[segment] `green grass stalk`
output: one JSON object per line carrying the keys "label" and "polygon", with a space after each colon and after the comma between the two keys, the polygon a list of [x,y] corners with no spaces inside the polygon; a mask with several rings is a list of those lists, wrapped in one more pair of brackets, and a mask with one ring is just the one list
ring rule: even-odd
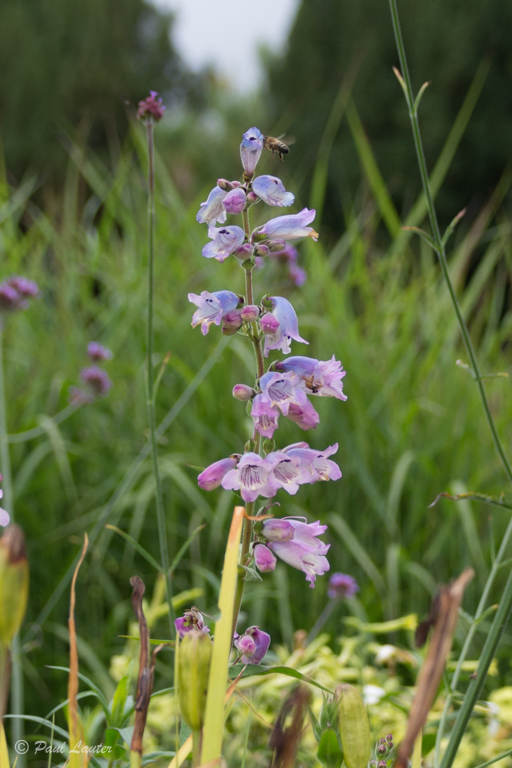
{"label": "green grass stalk", "polygon": [[[501,441],[490,407],[477,358],[449,272],[445,248],[439,226],[426,164],[417,114],[419,98],[414,99],[401,30],[396,0],[390,0],[391,15],[402,75],[400,80],[408,106],[417,157],[432,233],[432,240],[439,258],[442,272],[469,359],[472,375],[475,380],[487,423],[495,447],[508,480],[512,483],[512,468]],[[441,768],[449,768],[453,763],[459,745],[479,694],[508,619],[512,611],[512,572],[511,572],[498,610],[494,619],[481,655],[476,678],[470,682],[462,705],[455,720],[448,745],[441,762]],[[475,630],[478,614],[475,618],[461,653],[452,683],[452,693],[458,681],[463,662]],[[479,607],[480,614],[483,609],[499,563],[496,561],[486,583]],[[439,765],[440,745],[449,704],[447,702],[439,728],[436,745],[436,765]],[[499,552],[502,556],[505,549],[504,544],[508,542],[512,529],[512,520],[508,526]]]}
{"label": "green grass stalk", "polygon": [[[4,334],[3,321],[0,320],[0,457],[1,465],[3,497],[2,505],[10,515],[11,522],[14,522],[13,491],[7,424],[4,367]],[[23,676],[21,662],[21,646],[18,632],[13,639],[11,649],[11,712],[14,717],[12,727],[12,739],[14,743],[24,739],[24,724],[22,718],[24,711],[24,695]],[[24,768],[26,764],[25,755],[18,755],[18,768]]]}
{"label": "green grass stalk", "polygon": [[156,431],[155,398],[153,366],[154,332],[154,286],[155,282],[154,269],[155,219],[155,184],[153,123],[149,118],[146,125],[147,131],[148,165],[148,295],[147,318],[147,377],[146,381],[147,393],[147,413],[150,437],[152,466],[155,483],[155,496],[160,547],[160,560],[164,571],[166,588],[166,597],[169,608],[169,618],[171,638],[175,635],[174,620],[174,611],[172,603],[172,590],[171,577],[169,573],[169,561],[162,487],[158,458],[158,449]]}

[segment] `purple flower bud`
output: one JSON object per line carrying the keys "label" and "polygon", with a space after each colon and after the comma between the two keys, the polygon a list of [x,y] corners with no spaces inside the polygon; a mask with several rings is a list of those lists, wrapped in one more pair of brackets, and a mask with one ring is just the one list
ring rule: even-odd
{"label": "purple flower bud", "polygon": [[252,189],[263,201],[269,205],[282,207],[292,205],[295,199],[293,193],[287,191],[279,178],[268,175],[256,177],[252,183]]}
{"label": "purple flower bud", "polygon": [[227,214],[239,214],[244,210],[246,203],[246,196],[245,191],[241,188],[235,188],[226,195],[222,203],[222,204]]}
{"label": "purple flower bud", "polygon": [[294,528],[289,520],[272,518],[273,519],[268,519],[263,522],[263,536],[269,541],[288,541],[294,538]]}
{"label": "purple flower bud", "polygon": [[329,580],[328,597],[331,598],[351,598],[360,590],[356,580],[353,576],[338,572],[333,574],[332,574]]}
{"label": "purple flower bud", "polygon": [[387,748],[385,744],[379,744],[379,746],[377,748],[377,752],[380,754],[384,754],[387,752]]}
{"label": "purple flower bud", "polygon": [[267,572],[275,570],[277,559],[269,549],[264,544],[256,543],[253,549],[253,553],[256,566],[262,572]]}
{"label": "purple flower bud", "polygon": [[231,226],[219,228],[210,227],[208,231],[208,235],[213,241],[205,245],[202,250],[202,255],[206,258],[215,258],[222,263],[227,257],[238,249],[243,244],[245,237],[244,230],[237,226]]}
{"label": "purple flower bud", "polygon": [[174,622],[176,630],[180,638],[182,638],[191,631],[200,631],[206,633],[210,632],[209,628],[204,623],[204,619],[201,613],[194,607],[185,611],[183,617],[177,618]]}
{"label": "purple flower bud", "polygon": [[244,384],[238,384],[234,386],[232,393],[235,398],[240,401],[248,401],[252,399],[255,393],[252,388]]}
{"label": "purple flower bud", "polygon": [[228,336],[233,335],[237,332],[242,325],[243,321],[239,310],[232,310],[223,316],[222,321],[222,330],[223,334]]}
{"label": "purple flower bud", "polygon": [[260,314],[260,310],[258,306],[254,305],[247,305],[241,309],[241,316],[244,322],[253,322],[258,319]]}
{"label": "purple flower bud", "polygon": [[21,296],[15,289],[6,283],[2,283],[0,286],[0,311],[12,311],[20,308]]}
{"label": "purple flower bud", "polygon": [[257,194],[251,190],[247,193],[247,202],[250,204],[254,204],[258,202],[260,198],[259,198]]}
{"label": "purple flower bud", "polygon": [[198,308],[195,312],[192,319],[192,328],[200,324],[203,336],[207,334],[212,323],[219,325],[224,317],[238,306],[240,299],[237,295],[230,291],[219,291],[211,293],[203,291],[200,296],[192,293],[187,294],[190,302],[195,304]]}
{"label": "purple flower bud", "polygon": [[257,127],[253,127],[243,134],[243,139],[240,148],[241,160],[246,176],[251,177],[253,174],[263,149],[263,143],[264,137]]}
{"label": "purple flower bud", "polygon": [[272,240],[267,243],[270,252],[275,253],[282,253],[286,249],[287,243],[283,240]]}
{"label": "purple flower bud", "polygon": [[112,386],[112,382],[106,372],[97,366],[91,366],[83,369],[80,373],[80,378],[93,394],[98,397],[102,396],[103,397],[107,396]]}
{"label": "purple flower bud", "polygon": [[268,256],[269,252],[269,248],[265,245],[263,244],[259,244],[255,247],[254,252],[256,256],[261,257]]}
{"label": "purple flower bud", "polygon": [[393,735],[394,734],[390,733],[386,736],[386,741],[391,742],[393,741]]}
{"label": "purple flower bud", "polygon": [[210,193],[206,201],[202,203],[195,219],[200,223],[205,223],[209,226],[214,226],[216,222],[223,223],[226,221],[226,211],[223,206],[223,202],[228,193],[217,185]]}
{"label": "purple flower bud", "polygon": [[217,180],[217,186],[219,187],[226,192],[232,191],[231,190],[235,187],[234,183],[222,178],[221,178]]}
{"label": "purple flower bud", "polygon": [[232,456],[218,461],[210,465],[197,476],[198,485],[201,489],[209,491],[214,489],[220,486],[225,475],[236,467],[241,457],[237,454],[233,454]]}
{"label": "purple flower bud", "polygon": [[279,322],[273,314],[267,313],[260,320],[260,326],[262,331],[266,334],[275,334],[279,327]]}
{"label": "purple flower bud", "polygon": [[234,644],[241,655],[241,661],[245,664],[260,664],[266,653],[270,644],[270,635],[259,629],[256,625],[247,629],[245,633],[235,639]]}
{"label": "purple flower bud", "polygon": [[[10,520],[10,517],[6,510],[0,508],[0,526],[4,527],[8,525]],[[3,498],[3,492],[0,488],[0,499]],[[0,482],[3,478],[1,474],[0,473]]]}
{"label": "purple flower bud", "polygon": [[312,222],[316,214],[315,210],[309,210],[305,207],[300,213],[291,215],[283,216],[272,219],[263,226],[258,228],[256,232],[259,236],[264,235],[273,238],[278,238],[284,240],[296,239],[306,237],[311,237],[316,241],[318,237],[318,233],[313,229],[305,225]]}
{"label": "purple flower bud", "polygon": [[162,103],[162,98],[155,98],[158,96],[158,92],[150,91],[150,96],[146,97],[146,99],[140,101],[138,105],[137,116],[139,119],[147,121],[156,122],[160,121],[163,117],[165,108]]}
{"label": "purple flower bud", "polygon": [[249,243],[245,243],[234,251],[234,255],[241,261],[244,261],[248,259],[252,256],[254,249],[253,245]]}
{"label": "purple flower bud", "polygon": [[8,278],[7,283],[13,288],[22,296],[28,298],[32,298],[38,296],[39,290],[37,283],[21,276],[13,276]]}
{"label": "purple flower bud", "polygon": [[378,768],[387,768],[387,762],[386,760],[382,760],[378,762],[377,767]]}
{"label": "purple flower bud", "polygon": [[93,341],[88,344],[87,353],[90,359],[94,361],[104,361],[108,360],[112,358],[112,354],[111,350],[95,341]]}

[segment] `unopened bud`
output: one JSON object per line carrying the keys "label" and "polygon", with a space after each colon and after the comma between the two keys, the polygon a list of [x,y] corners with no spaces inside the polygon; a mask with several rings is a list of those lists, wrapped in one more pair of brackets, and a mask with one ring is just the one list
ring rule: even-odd
{"label": "unopened bud", "polygon": [[231,191],[234,187],[233,183],[225,179],[222,178],[217,180],[217,186],[221,188],[223,190],[227,192]]}
{"label": "unopened bud", "polygon": [[0,645],[9,646],[14,636],[19,629],[24,617],[28,600],[29,572],[23,530],[17,525],[10,525],[0,539]]}
{"label": "unopened bud", "polygon": [[253,204],[259,202],[259,198],[251,189],[247,194],[247,201],[249,204]]}
{"label": "unopened bud", "polygon": [[286,248],[286,242],[281,240],[273,240],[268,243],[269,250],[274,253],[282,251]]}
{"label": "unopened bud", "polygon": [[386,736],[386,741],[391,742],[393,741],[393,735],[394,734],[390,733]]}
{"label": "unopened bud", "polygon": [[225,315],[222,320],[222,330],[223,334],[228,336],[233,335],[238,331],[241,326],[243,322],[241,316],[241,312],[238,310],[232,310]]}
{"label": "unopened bud", "polygon": [[254,440],[250,439],[245,443],[244,450],[245,453],[249,452],[253,452],[255,447],[255,443]]}
{"label": "unopened bud", "polygon": [[240,401],[246,401],[250,400],[255,396],[255,392],[252,388],[247,385],[243,384],[238,384],[234,386],[232,393],[234,398]]}
{"label": "unopened bud", "polygon": [[378,768],[387,768],[387,761],[386,760],[382,760],[377,763]]}
{"label": "unopened bud", "polygon": [[241,315],[242,319],[246,322],[252,322],[258,319],[260,314],[260,310],[258,306],[254,305],[246,305],[241,311]]}
{"label": "unopened bud", "polygon": [[266,294],[262,299],[262,304],[264,307],[268,309],[272,309],[274,305],[272,299],[272,295],[270,294]]}
{"label": "unopened bud", "polygon": [[269,249],[266,245],[262,244],[258,244],[255,248],[255,255],[259,257],[263,257],[268,255],[269,253]]}
{"label": "unopened bud", "polygon": [[267,313],[260,319],[260,326],[262,331],[266,334],[272,334],[276,332],[280,325],[278,320],[273,314]]}
{"label": "unopened bud", "polygon": [[180,643],[178,655],[178,678],[180,710],[185,721],[193,731],[198,731],[203,727],[212,650],[212,643],[208,635],[200,631],[193,630],[187,633]]}
{"label": "unopened bud", "polygon": [[275,450],[275,441],[272,439],[267,438],[263,443],[263,450],[265,454],[266,455],[267,455]]}
{"label": "unopened bud", "polygon": [[246,196],[244,190],[240,188],[233,188],[226,196],[222,202],[223,207],[228,214],[239,214],[244,210],[246,203]]}
{"label": "unopened bud", "polygon": [[245,243],[238,248],[234,251],[234,255],[242,262],[248,260],[252,255],[254,250],[253,246],[249,243]]}
{"label": "unopened bud", "polygon": [[378,746],[377,750],[379,754],[384,754],[387,752],[387,748],[386,744],[382,744],[382,743]]}

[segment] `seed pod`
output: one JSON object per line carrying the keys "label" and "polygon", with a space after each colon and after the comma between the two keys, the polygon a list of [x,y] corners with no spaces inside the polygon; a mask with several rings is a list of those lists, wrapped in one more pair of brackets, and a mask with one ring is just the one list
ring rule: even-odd
{"label": "seed pod", "polygon": [[339,732],[342,745],[344,758],[347,768],[366,768],[371,753],[371,734],[366,710],[362,699],[357,689],[348,684],[341,684],[336,688],[335,695],[338,702],[338,718]]}
{"label": "seed pod", "polygon": [[28,600],[29,572],[26,554],[24,534],[21,528],[16,525],[9,525],[0,539],[0,645],[9,646],[14,636],[19,629],[24,617]]}
{"label": "seed pod", "polygon": [[203,632],[193,630],[188,632],[180,643],[178,654],[178,676],[180,708],[182,716],[193,731],[199,731],[204,723],[205,710],[212,649],[212,643],[208,635]]}

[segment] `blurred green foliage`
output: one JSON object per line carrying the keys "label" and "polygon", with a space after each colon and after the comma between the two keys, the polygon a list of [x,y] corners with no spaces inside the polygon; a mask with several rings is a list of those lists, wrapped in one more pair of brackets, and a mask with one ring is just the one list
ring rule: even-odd
{"label": "blurred green foliage", "polygon": [[53,178],[63,173],[68,156],[62,144],[65,132],[75,137],[77,131],[96,150],[109,147],[115,149],[127,130],[127,102],[133,106],[152,89],[165,94],[167,105],[186,99],[192,102],[200,97],[202,77],[191,75],[183,65],[171,42],[172,16],[162,12],[143,0],[79,0],[75,3],[64,0],[5,0],[0,5],[0,130],[9,171],[19,180],[28,169],[35,170]]}
{"label": "blurred green foliage", "polygon": [[[302,0],[283,55],[276,56],[268,65],[270,99],[277,131],[292,134],[297,140],[288,161],[311,181],[318,153],[318,141],[324,132],[340,87],[353,85],[353,98],[384,178],[392,191],[399,208],[408,209],[419,189],[419,185],[406,105],[392,69],[398,62],[388,5],[384,0]],[[475,213],[494,187],[511,155],[508,127],[512,102],[512,51],[508,34],[512,24],[512,5],[506,0],[428,0],[410,0],[400,4],[400,13],[413,84],[416,92],[425,81],[431,81],[420,107],[420,119],[428,163],[433,163],[453,124],[477,71],[482,67],[488,73],[472,119],[460,144],[438,202],[442,218],[451,219],[459,209],[471,204]],[[353,148],[349,127],[343,122],[336,136],[330,159],[326,213],[330,227],[336,232],[340,232],[340,210],[359,184],[359,159]]]}

